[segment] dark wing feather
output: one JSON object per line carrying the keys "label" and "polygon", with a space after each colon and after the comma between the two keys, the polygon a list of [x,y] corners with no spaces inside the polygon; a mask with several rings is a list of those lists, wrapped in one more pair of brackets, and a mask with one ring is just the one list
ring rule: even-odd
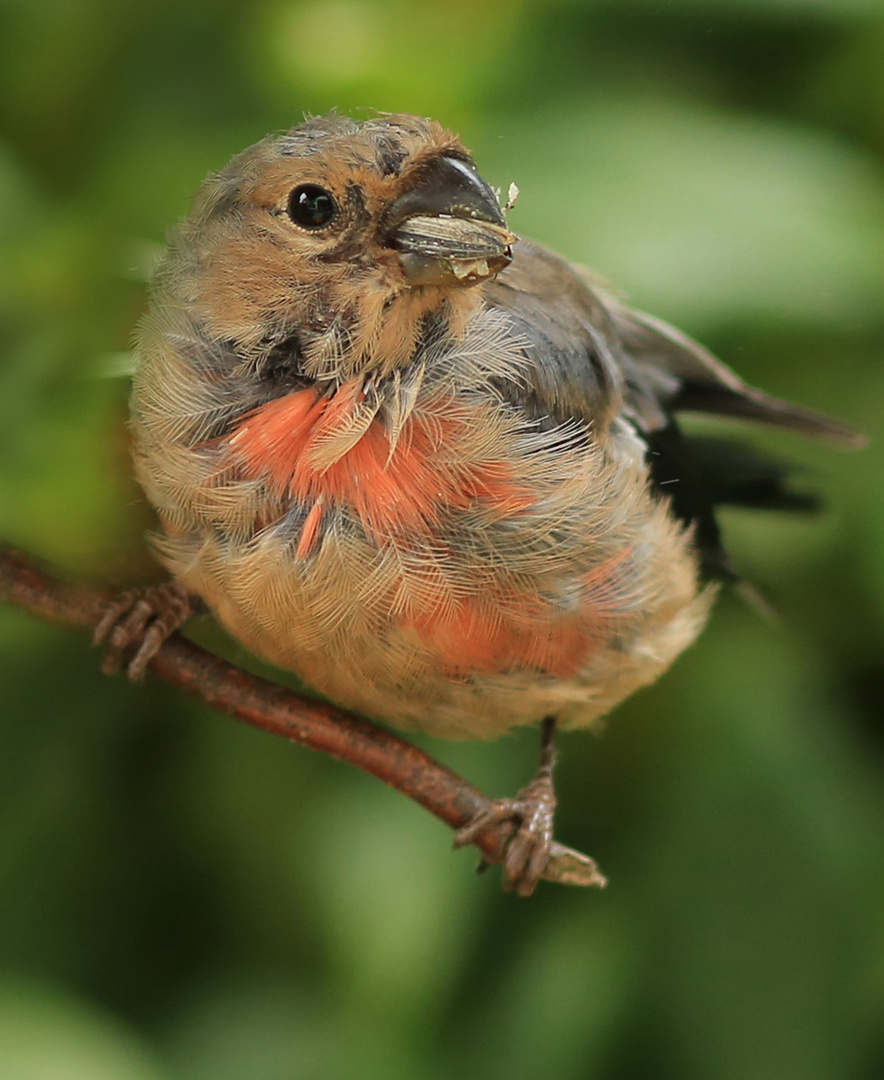
{"label": "dark wing feather", "polygon": [[665,322],[647,314],[627,308],[615,302],[610,305],[610,313],[623,345],[627,382],[637,410],[641,416],[643,400],[649,393],[658,401],[661,396],[670,410],[708,413],[755,421],[798,432],[804,435],[832,440],[851,448],[864,445],[865,438],[845,426],[819,413],[771,396],[743,382],[736,374],[701,345]]}
{"label": "dark wing feather", "polygon": [[[853,447],[861,446],[865,439],[840,423],[751,387],[701,345],[661,320],[626,307],[587,274],[537,245],[521,241],[516,247],[514,263],[486,288],[488,302],[507,311],[517,332],[532,346],[531,405],[540,421],[561,422],[574,415],[591,420],[595,431],[604,435],[614,411],[620,410],[645,440],[651,485],[669,500],[674,514],[691,526],[703,570],[708,577],[739,582],[722,544],[714,509],[721,505],[797,511],[814,510],[818,500],[789,486],[793,467],[740,441],[685,434],[673,415],[681,411],[695,411],[760,422]],[[526,406],[523,387],[517,392],[520,405]]]}
{"label": "dark wing feather", "polygon": [[[487,303],[507,313],[513,333],[526,343],[530,366],[527,372],[533,406],[540,420],[545,415],[560,423],[577,416],[592,423],[595,431],[603,434],[620,406],[623,376],[617,335],[604,297],[589,287],[565,260],[532,242],[520,241],[514,247],[512,264],[484,288]],[[518,388],[519,404],[525,407],[524,388]]]}
{"label": "dark wing feather", "polygon": [[820,500],[812,493],[796,490],[789,485],[797,467],[739,440],[684,434],[673,419],[666,427],[645,433],[651,482],[659,492],[668,496],[674,514],[694,529],[694,540],[705,576],[713,579],[735,581],[740,580],[723,546],[716,516],[716,507],[733,506],[767,510],[806,512],[818,509]]}
{"label": "dark wing feather", "polygon": [[[784,511],[816,510],[820,501],[812,494],[796,491],[789,485],[795,467],[742,441],[683,434],[672,414],[684,411],[700,412],[758,422],[851,447],[863,446],[864,438],[845,426],[811,410],[771,396],[747,384],[701,345],[661,320],[614,302],[609,309],[623,345],[626,407],[647,439],[652,483],[661,492],[669,495],[674,513],[694,528],[695,541],[705,575],[714,579],[740,581],[721,542],[715,509],[725,505]],[[661,408],[670,415],[663,427],[655,422]]]}

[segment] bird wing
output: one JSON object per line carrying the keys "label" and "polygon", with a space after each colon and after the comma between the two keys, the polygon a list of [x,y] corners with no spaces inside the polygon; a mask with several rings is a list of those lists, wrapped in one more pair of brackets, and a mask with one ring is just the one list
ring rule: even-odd
{"label": "bird wing", "polygon": [[513,264],[486,288],[489,302],[504,309],[532,346],[532,389],[537,415],[548,409],[551,422],[576,417],[587,418],[602,437],[618,411],[639,432],[646,445],[650,483],[671,504],[674,514],[691,525],[704,572],[712,578],[739,579],[723,549],[714,510],[719,505],[733,505],[782,510],[811,510],[817,505],[815,496],[791,489],[792,465],[736,440],[683,433],[674,414],[685,410],[760,422],[853,447],[863,445],[863,438],[845,426],[811,410],[770,396],[746,383],[700,344],[661,320],[628,307],[588,274],[538,245],[522,241],[515,247]]}
{"label": "bird wing", "polygon": [[609,311],[623,348],[625,372],[635,405],[650,392],[674,412],[686,411],[714,414],[762,423],[850,446],[861,446],[864,438],[844,425],[817,412],[772,396],[748,384],[700,344],[661,319],[627,307],[616,301],[610,301]]}
{"label": "bird wing", "polygon": [[758,422],[855,447],[866,441],[848,427],[812,410],[774,397],[748,384],[700,344],[662,320],[628,307],[585,271],[536,244],[522,240],[515,246],[513,264],[486,288],[489,302],[507,310],[542,360],[533,376],[540,399],[557,414],[587,416],[598,424],[622,394],[625,413],[642,431],[651,432],[667,427],[674,412],[699,412]]}

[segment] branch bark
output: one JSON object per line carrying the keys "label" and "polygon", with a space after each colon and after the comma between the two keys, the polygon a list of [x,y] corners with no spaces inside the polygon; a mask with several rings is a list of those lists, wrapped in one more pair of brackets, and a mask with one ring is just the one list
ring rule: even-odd
{"label": "branch bark", "polygon": [[[351,713],[308,698],[233,666],[176,633],[169,638],[148,666],[152,674],[238,720],[349,763],[373,775],[410,798],[456,830],[462,827],[490,805],[492,800],[409,742]],[[108,598],[94,588],[70,583],[39,568],[34,561],[0,544],[0,599],[47,620],[84,631],[93,629],[103,612]],[[592,858],[554,842],[544,879],[562,884],[603,887],[606,883]],[[488,862],[501,862],[512,826],[507,823],[482,833],[475,842]]]}

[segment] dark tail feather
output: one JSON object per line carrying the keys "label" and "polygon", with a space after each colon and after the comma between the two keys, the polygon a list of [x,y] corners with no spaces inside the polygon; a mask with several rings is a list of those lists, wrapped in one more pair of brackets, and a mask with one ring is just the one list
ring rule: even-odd
{"label": "dark tail feather", "polygon": [[726,416],[762,423],[833,442],[846,448],[859,449],[867,444],[866,437],[839,423],[814,411],[771,396],[745,384],[738,392],[724,386],[703,383],[697,384],[685,383],[671,401],[670,406],[674,411],[689,411]]}
{"label": "dark tail feather", "polygon": [[821,501],[815,493],[799,491],[789,486],[791,480],[800,469],[792,463],[759,451],[753,446],[735,440],[713,437],[691,436],[684,439],[695,464],[696,481],[703,487],[707,501],[714,505],[726,505],[760,509],[799,512],[812,512],[821,509]]}
{"label": "dark tail feather", "polygon": [[[670,409],[701,412],[755,421],[798,432],[807,436],[825,439],[851,449],[865,446],[866,439],[848,427],[817,412],[771,396],[747,384],[702,345],[662,320],[642,312],[630,309],[609,298],[610,311],[626,352],[625,365],[632,370],[636,386],[646,383],[658,397],[662,393]],[[661,386],[661,378],[675,381],[667,389]]]}
{"label": "dark tail feather", "polygon": [[649,446],[649,465],[654,486],[670,499],[674,513],[693,528],[704,574],[711,579],[734,583],[742,581],[723,545],[715,513],[717,506],[734,506],[757,509],[806,513],[820,509],[821,502],[815,494],[793,489],[789,482],[797,470],[791,463],[775,458],[736,440],[702,436],[685,436],[673,422],[666,428],[645,436]]}

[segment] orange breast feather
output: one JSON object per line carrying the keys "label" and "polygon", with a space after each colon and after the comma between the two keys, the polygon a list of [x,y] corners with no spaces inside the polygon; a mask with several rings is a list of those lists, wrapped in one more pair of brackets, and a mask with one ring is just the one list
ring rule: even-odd
{"label": "orange breast feather", "polygon": [[[336,505],[351,510],[374,541],[402,543],[410,535],[432,534],[448,514],[479,505],[493,517],[507,518],[528,510],[535,500],[530,489],[514,481],[505,461],[459,455],[459,446],[468,444],[469,413],[457,402],[450,409],[436,408],[430,417],[413,416],[407,420],[392,452],[384,423],[374,417],[359,438],[336,460],[317,467],[315,451],[349,424],[362,394],[360,383],[349,383],[332,395],[320,395],[313,388],[294,392],[258,408],[243,419],[228,441],[245,476],[265,479],[278,495],[287,496],[308,510],[295,554],[306,559],[319,541],[324,510]],[[537,592],[496,596],[486,591],[467,593],[425,612],[401,613],[399,624],[412,632],[451,676],[531,669],[566,677],[574,675],[586,661],[612,611],[559,610]],[[610,566],[595,570],[589,585],[614,572],[624,556],[618,556]]]}
{"label": "orange breast feather", "polygon": [[[341,505],[354,512],[369,535],[379,541],[392,535],[435,525],[446,511],[466,509],[477,502],[505,517],[531,506],[533,498],[529,490],[514,483],[504,461],[458,462],[458,443],[463,442],[468,419],[464,409],[440,410],[430,418],[412,417],[405,424],[392,454],[385,426],[379,419],[373,419],[363,434],[337,460],[317,467],[315,451],[349,424],[361,393],[359,382],[345,384],[334,395],[319,395],[313,388],[297,391],[262,406],[244,418],[229,441],[250,478],[265,477],[278,494],[286,494],[305,507]],[[315,535],[319,521],[314,521],[311,532]]]}

